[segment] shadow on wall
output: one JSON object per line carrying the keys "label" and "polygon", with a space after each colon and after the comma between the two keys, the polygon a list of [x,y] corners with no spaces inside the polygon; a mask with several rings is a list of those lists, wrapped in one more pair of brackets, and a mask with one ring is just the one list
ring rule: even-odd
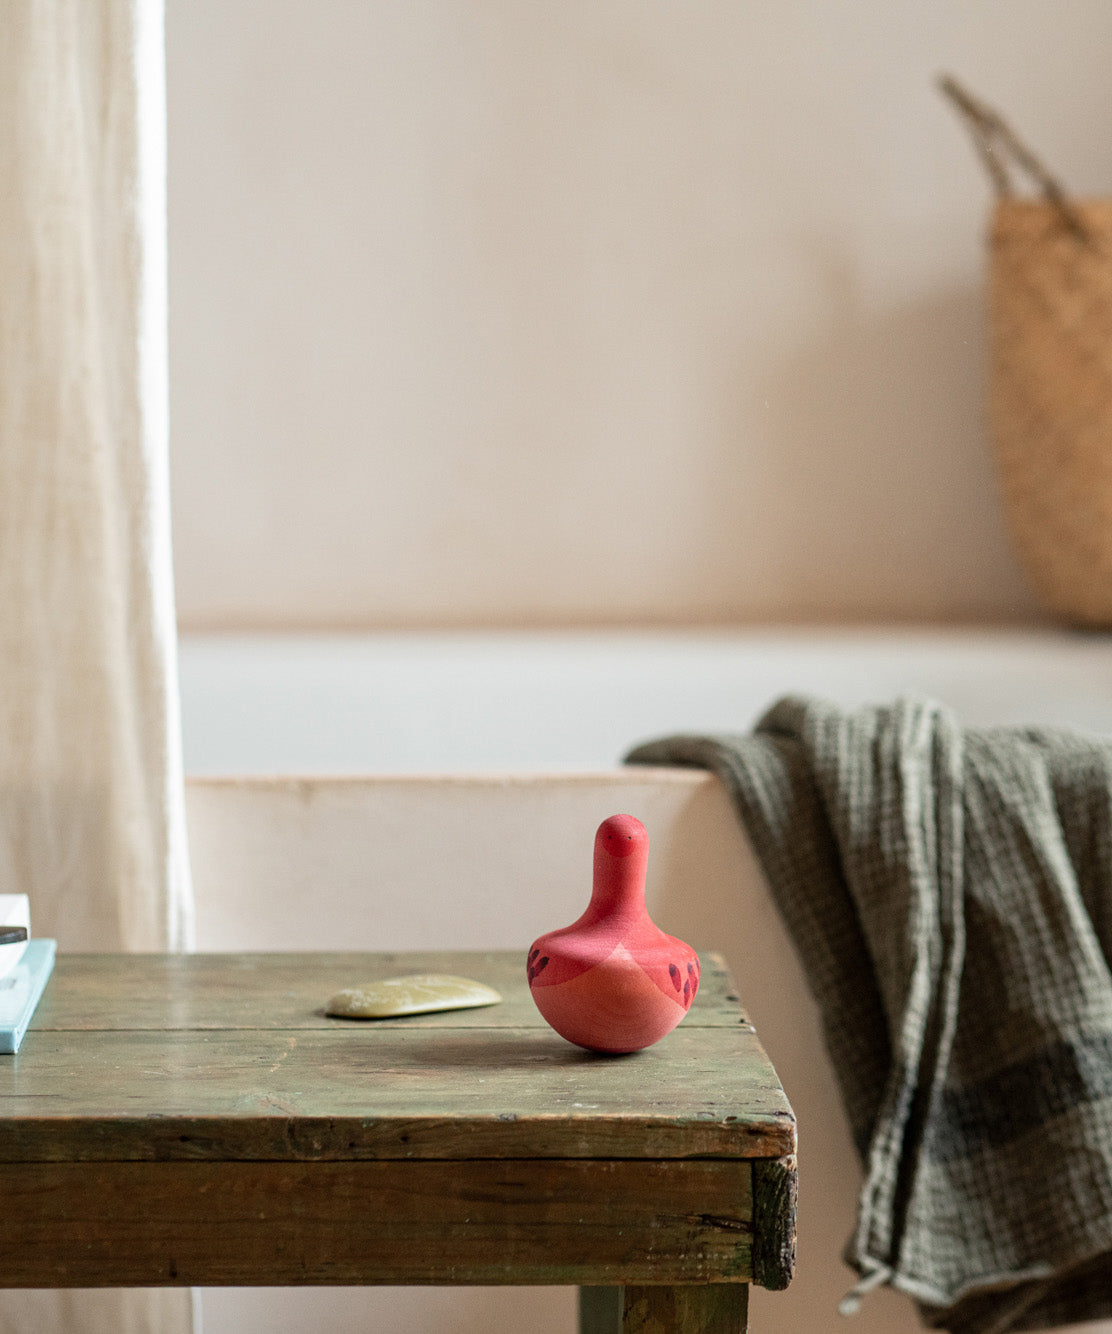
{"label": "shadow on wall", "polygon": [[[985,405],[984,295],[978,287],[942,291],[899,307],[871,310],[848,264],[830,266],[826,280],[828,317],[825,331],[759,384],[757,414],[763,425],[766,494],[782,494],[793,515],[783,534],[808,534],[808,541],[777,546],[777,565],[786,587],[810,591],[802,614],[1028,621],[1041,618],[1009,546],[992,463],[984,410],[971,418],[970,403]],[[869,605],[849,605],[853,589],[868,590]]]}

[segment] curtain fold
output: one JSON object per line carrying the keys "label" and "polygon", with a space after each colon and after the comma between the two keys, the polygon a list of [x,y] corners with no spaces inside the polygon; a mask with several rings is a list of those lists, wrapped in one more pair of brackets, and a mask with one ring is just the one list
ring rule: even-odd
{"label": "curtain fold", "polygon": [[[169,526],[166,309],[165,104],[162,0],[6,0],[0,7],[0,885],[30,895],[33,934],[56,937],[62,950],[182,949],[191,942],[191,893],[185,832]],[[189,1292],[159,1289],[148,1293],[0,1293],[0,1330],[173,1334],[191,1328]]]}

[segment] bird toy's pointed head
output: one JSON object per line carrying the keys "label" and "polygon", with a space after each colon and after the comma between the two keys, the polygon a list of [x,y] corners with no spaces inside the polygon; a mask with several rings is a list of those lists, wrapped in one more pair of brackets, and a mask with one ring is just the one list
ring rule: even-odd
{"label": "bird toy's pointed head", "polygon": [[593,863],[593,886],[590,913],[618,913],[625,917],[644,912],[644,897],[649,851],[648,833],[641,822],[630,814],[618,814],[605,819],[596,832]]}
{"label": "bird toy's pointed head", "polygon": [[608,818],[602,822],[597,831],[595,844],[596,852],[605,852],[616,858],[625,858],[648,849],[648,835],[644,825],[632,815],[618,814]]}

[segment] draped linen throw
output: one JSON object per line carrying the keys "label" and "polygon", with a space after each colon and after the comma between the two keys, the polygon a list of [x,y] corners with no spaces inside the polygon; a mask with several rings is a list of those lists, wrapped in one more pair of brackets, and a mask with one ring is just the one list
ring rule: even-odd
{"label": "draped linen throw", "polygon": [[628,762],[705,767],[721,776],[743,821],[814,991],[865,1176],[847,1259],[863,1276],[859,1291],[886,1282],[916,1298],[926,1324],[967,1334],[1043,1328],[1112,1313],[1112,742],[1049,729],[965,729],[938,703],[912,699],[847,713],[817,700],[785,698],[765,715],[751,736],[668,737],[635,748]]}
{"label": "draped linen throw", "polygon": [[[191,901],[184,824],[169,535],[167,420],[163,18],[160,0],[6,0],[0,7],[0,885],[31,895],[32,930],[69,950],[181,948],[189,943]],[[192,1327],[188,1290],[0,1293],[0,1331],[172,1334]]]}

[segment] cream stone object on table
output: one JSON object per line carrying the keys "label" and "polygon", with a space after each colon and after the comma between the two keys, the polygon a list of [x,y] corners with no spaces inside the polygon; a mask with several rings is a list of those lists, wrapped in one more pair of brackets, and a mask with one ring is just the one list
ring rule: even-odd
{"label": "cream stone object on table", "polygon": [[471,979],[449,975],[429,974],[416,974],[367,983],[361,986],[343,989],[332,997],[326,1007],[326,1013],[336,1017],[366,1019],[385,1018],[486,1006],[499,1003],[502,997],[495,989]]}

